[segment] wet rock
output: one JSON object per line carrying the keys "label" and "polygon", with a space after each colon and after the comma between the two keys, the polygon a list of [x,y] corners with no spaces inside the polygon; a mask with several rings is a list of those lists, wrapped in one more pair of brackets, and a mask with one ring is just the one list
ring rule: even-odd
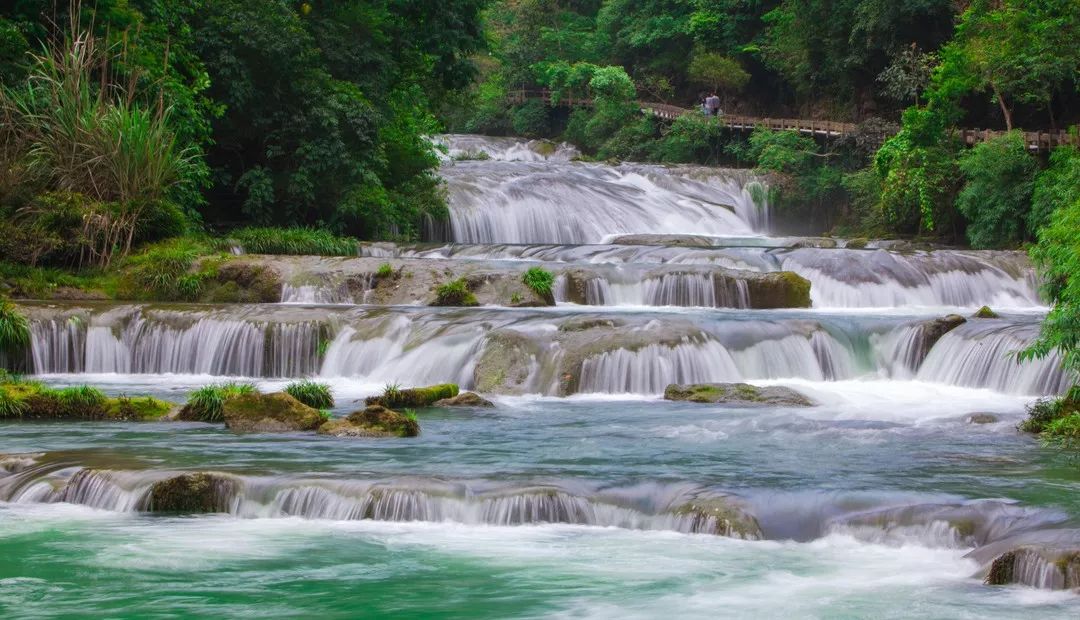
{"label": "wet rock", "polygon": [[709,248],[715,246],[715,240],[709,237],[693,235],[653,234],[628,234],[614,237],[608,241],[612,245],[637,245],[693,247]]}
{"label": "wet rock", "polygon": [[228,512],[231,499],[235,496],[238,484],[235,479],[219,474],[199,472],[179,475],[154,483],[145,501],[145,510],[157,513],[177,513],[192,514]]}
{"label": "wet rock", "polygon": [[201,300],[214,303],[275,303],[280,301],[283,282],[281,272],[271,264],[272,259],[251,258],[245,257],[226,261],[216,267],[217,275],[212,281],[205,283]]}
{"label": "wet rock", "polygon": [[997,416],[987,413],[975,413],[968,415],[965,419],[965,421],[971,424],[990,424],[998,422]]}
{"label": "wet rock", "polygon": [[754,309],[799,308],[806,308],[811,307],[810,289],[811,283],[806,279],[793,272],[785,271],[757,274],[747,274],[746,278],[750,307]]}
{"label": "wet rock", "polygon": [[606,328],[613,329],[618,325],[614,320],[603,318],[583,318],[581,319],[573,319],[559,325],[558,330],[561,332],[577,332],[600,328]]}
{"label": "wet rock", "polygon": [[711,384],[668,385],[663,395],[666,400],[695,402],[700,403],[732,403],[752,405],[801,406],[811,406],[815,404],[805,396],[789,388],[781,386],[766,386],[760,387],[742,383],[709,383]]}
{"label": "wet rock", "polygon": [[473,392],[463,392],[454,397],[441,399],[433,403],[434,407],[494,407],[494,403],[484,398]]}
{"label": "wet rock", "polygon": [[759,540],[764,536],[756,518],[731,500],[724,498],[709,498],[686,503],[673,509],[671,513],[682,522],[680,529],[695,533],[703,533],[750,540]]}
{"label": "wet rock", "polygon": [[223,404],[223,415],[226,427],[237,433],[263,433],[308,431],[317,429],[325,420],[319,411],[300,402],[290,395],[283,392],[266,394],[251,393],[230,398]]}
{"label": "wet rock", "polygon": [[999,318],[999,315],[987,306],[983,306],[973,314],[971,318],[984,319],[994,319]]}
{"label": "wet rock", "polygon": [[849,240],[843,245],[847,249],[863,249],[867,247],[869,240],[865,238],[854,238]]}
{"label": "wet rock", "polygon": [[350,437],[358,438],[373,437],[414,437],[419,435],[420,427],[415,417],[388,409],[380,405],[371,405],[362,410],[354,412],[344,419],[335,419],[327,421],[318,428],[317,433],[319,434],[345,438]]}
{"label": "wet rock", "polygon": [[390,408],[423,407],[430,407],[437,401],[456,397],[459,393],[459,387],[455,384],[441,384],[431,386],[402,389],[389,389],[381,395],[369,397],[365,401],[367,405],[379,405]]}
{"label": "wet rock", "polygon": [[1080,546],[1064,548],[1051,546],[1032,545],[1017,548],[1006,552],[996,557],[990,565],[984,582],[989,585],[998,585],[1019,584],[1034,587],[1055,590],[1073,589],[1080,588]]}
{"label": "wet rock", "polygon": [[795,248],[808,248],[833,249],[837,247],[837,242],[835,239],[824,237],[807,237],[799,240],[790,247]]}
{"label": "wet rock", "polygon": [[519,394],[528,390],[532,368],[540,353],[538,345],[527,337],[517,332],[507,330],[490,333],[483,345],[483,350],[474,369],[474,386],[477,391],[486,393]]}

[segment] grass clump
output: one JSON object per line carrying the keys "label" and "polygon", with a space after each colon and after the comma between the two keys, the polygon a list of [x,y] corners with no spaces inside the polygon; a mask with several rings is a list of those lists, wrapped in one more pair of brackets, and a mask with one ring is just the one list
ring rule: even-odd
{"label": "grass clump", "polygon": [[392,277],[394,272],[392,266],[388,263],[382,263],[378,268],[376,272],[376,276],[381,279],[386,279]]}
{"label": "grass clump", "polygon": [[474,294],[469,290],[468,285],[462,277],[458,279],[445,283],[437,287],[436,292],[436,299],[432,305],[437,306],[463,306],[467,307],[478,306],[479,303]]}
{"label": "grass clump", "polygon": [[1020,431],[1038,434],[1046,445],[1061,448],[1074,453],[1080,453],[1080,386],[1074,386],[1062,397],[1050,399],[1040,399],[1028,406],[1028,417],[1018,427]]}
{"label": "grass clump", "polygon": [[402,389],[396,384],[389,384],[381,395],[366,398],[366,405],[380,405],[387,408],[394,409],[402,407],[427,407],[439,400],[456,397],[459,393],[459,387],[455,384],[440,384],[431,386]]}
{"label": "grass clump", "polygon": [[258,254],[289,255],[357,256],[360,243],[355,238],[335,236],[326,230],[302,227],[284,228],[262,227],[248,227],[232,231],[227,241],[231,246],[233,242],[242,248],[244,252]]}
{"label": "grass clump", "polygon": [[70,410],[95,410],[103,406],[107,399],[104,393],[99,389],[89,386],[85,386],[69,387],[60,389],[55,391],[57,398],[62,405]]}
{"label": "grass clump", "polygon": [[[127,259],[121,269],[118,291],[122,298],[157,301],[195,301],[203,290],[205,281],[216,276],[216,261],[199,261],[213,253],[210,247],[200,241],[189,238],[175,238],[151,246],[146,250]],[[194,269],[199,262],[205,263],[198,269]]]}
{"label": "grass clump", "polygon": [[300,402],[310,407],[321,410],[330,408],[334,406],[334,399],[329,385],[325,383],[316,382],[308,380],[301,380],[287,385],[284,389],[285,392]]}
{"label": "grass clump", "polygon": [[25,315],[9,300],[4,299],[0,301],[0,351],[12,356],[19,355],[30,343],[30,332],[29,323]]}
{"label": "grass clump", "polygon": [[256,387],[250,383],[227,382],[205,386],[195,391],[190,396],[181,414],[184,419],[208,422],[221,422],[224,418],[223,413],[225,402],[230,399],[245,395],[257,393]]}
{"label": "grass clump", "polygon": [[545,298],[551,295],[554,281],[554,277],[552,273],[540,267],[531,267],[523,274],[522,281],[525,285],[538,295]]}

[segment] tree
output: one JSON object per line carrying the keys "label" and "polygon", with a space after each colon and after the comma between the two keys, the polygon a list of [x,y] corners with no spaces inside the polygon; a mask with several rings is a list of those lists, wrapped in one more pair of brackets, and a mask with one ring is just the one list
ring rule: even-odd
{"label": "tree", "polygon": [[1012,132],[980,143],[960,157],[959,167],[967,182],[957,198],[957,207],[968,221],[967,236],[973,248],[996,248],[1016,245],[1027,236],[1024,224],[1030,209],[1033,186],[1037,165],[1033,157],[1028,154],[1022,134]]}
{"label": "tree", "polygon": [[899,53],[885,70],[878,76],[877,80],[882,86],[882,94],[901,103],[913,103],[918,107],[920,95],[929,83],[936,58],[934,54],[921,52],[917,45],[913,44]]}
{"label": "tree", "polygon": [[750,76],[737,61],[714,52],[699,52],[694,54],[687,72],[691,82],[722,93],[726,96],[731,93],[740,91],[749,82]]}

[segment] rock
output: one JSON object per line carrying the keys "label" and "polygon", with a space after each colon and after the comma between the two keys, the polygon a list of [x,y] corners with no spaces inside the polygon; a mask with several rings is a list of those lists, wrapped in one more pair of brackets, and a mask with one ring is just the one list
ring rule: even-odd
{"label": "rock", "polygon": [[233,478],[218,474],[200,472],[179,475],[153,484],[145,501],[145,509],[150,512],[163,513],[186,513],[191,514],[228,512],[231,500],[237,492],[238,482]]}
{"label": "rock", "polygon": [[990,565],[985,581],[989,585],[1020,584],[1044,589],[1059,590],[1080,588],[1080,548],[1063,548],[1052,546],[1031,545],[1017,548],[1006,552],[996,557]]}
{"label": "rock", "polygon": [[999,318],[999,315],[987,306],[983,306],[971,316],[972,318],[985,319],[994,319]]}
{"label": "rock", "polygon": [[813,406],[814,403],[805,396],[789,388],[781,386],[766,386],[760,387],[742,383],[709,383],[711,384],[670,385],[665,389],[664,398],[668,400],[702,403],[734,403],[752,405]]}
{"label": "rock", "polygon": [[432,403],[436,407],[494,407],[494,403],[485,399],[473,392],[463,392],[454,397],[442,399]]}
{"label": "rock", "polygon": [[558,330],[561,332],[574,332],[583,331],[600,328],[608,328],[613,329],[618,325],[614,320],[605,318],[583,318],[581,319],[572,319],[559,325]]}
{"label": "rock", "polygon": [[421,407],[430,407],[437,401],[456,397],[459,393],[459,387],[455,384],[440,384],[431,386],[393,390],[389,390],[381,395],[369,397],[365,401],[367,405],[379,405],[390,408]]}
{"label": "rock", "polygon": [[965,421],[972,424],[990,424],[998,422],[997,416],[987,413],[975,413],[968,415],[965,419]]}
{"label": "rock", "polygon": [[486,393],[519,394],[529,391],[529,383],[533,363],[540,356],[540,347],[528,337],[517,332],[508,330],[491,332],[483,343],[483,349],[474,369],[474,386],[477,391]]}
{"label": "rock", "polygon": [[844,246],[847,249],[862,249],[866,248],[869,242],[867,238],[854,238],[848,240]]}
{"label": "rock", "polygon": [[223,404],[223,415],[226,427],[237,433],[262,433],[307,431],[316,429],[326,420],[319,411],[301,403],[290,395],[282,392],[267,394],[251,393],[230,398]]}
{"label": "rock", "polygon": [[420,426],[414,417],[391,410],[379,405],[371,405],[362,410],[354,412],[344,419],[335,419],[327,421],[318,428],[317,433],[339,437],[414,437],[420,434]]}
{"label": "rock", "polygon": [[281,274],[274,266],[256,257],[242,257],[228,260],[216,267],[216,277],[204,284],[204,289],[200,296],[203,301],[218,303],[275,303],[280,301],[283,282]]}
{"label": "rock", "polygon": [[105,418],[112,420],[137,421],[151,421],[165,419],[179,411],[179,405],[156,399],[152,397],[130,397],[122,396],[115,398],[109,398],[106,402]]}
{"label": "rock", "polygon": [[612,245],[651,245],[707,248],[716,246],[716,241],[710,237],[693,235],[657,234],[628,234],[614,237],[608,241]]}
{"label": "rock", "polygon": [[757,519],[735,503],[725,498],[710,498],[686,503],[673,509],[671,513],[681,520],[685,520],[684,529],[693,533],[703,533],[750,540],[759,540],[764,536]]}
{"label": "rock", "polygon": [[748,274],[746,279],[750,305],[754,309],[795,308],[806,308],[811,307],[810,289],[811,283],[806,279],[793,272],[787,271],[756,274]]}

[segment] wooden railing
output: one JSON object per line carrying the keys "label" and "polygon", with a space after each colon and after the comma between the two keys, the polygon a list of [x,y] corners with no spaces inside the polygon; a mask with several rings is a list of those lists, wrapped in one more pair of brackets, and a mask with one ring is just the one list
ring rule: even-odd
{"label": "wooden railing", "polygon": [[[823,120],[758,117],[724,114],[718,118],[727,128],[738,131],[751,131],[759,126],[772,130],[788,130],[823,138],[835,138],[857,132],[858,125],[853,123]],[[550,105],[573,107],[592,107],[595,103],[589,98],[567,96],[555,97],[555,104],[550,90],[518,90],[508,93],[508,102],[513,103],[523,103],[528,100],[541,100]],[[1053,132],[1043,131],[1024,131],[1023,136],[1028,149],[1034,151],[1048,150],[1056,146],[1072,143],[1080,144],[1076,137],[1063,130]],[[666,120],[673,120],[687,114],[701,114],[700,110],[692,110],[664,103],[637,101],[642,112]],[[999,130],[959,129],[956,134],[968,146],[1007,133]],[[892,132],[883,132],[878,138],[883,142]]]}

